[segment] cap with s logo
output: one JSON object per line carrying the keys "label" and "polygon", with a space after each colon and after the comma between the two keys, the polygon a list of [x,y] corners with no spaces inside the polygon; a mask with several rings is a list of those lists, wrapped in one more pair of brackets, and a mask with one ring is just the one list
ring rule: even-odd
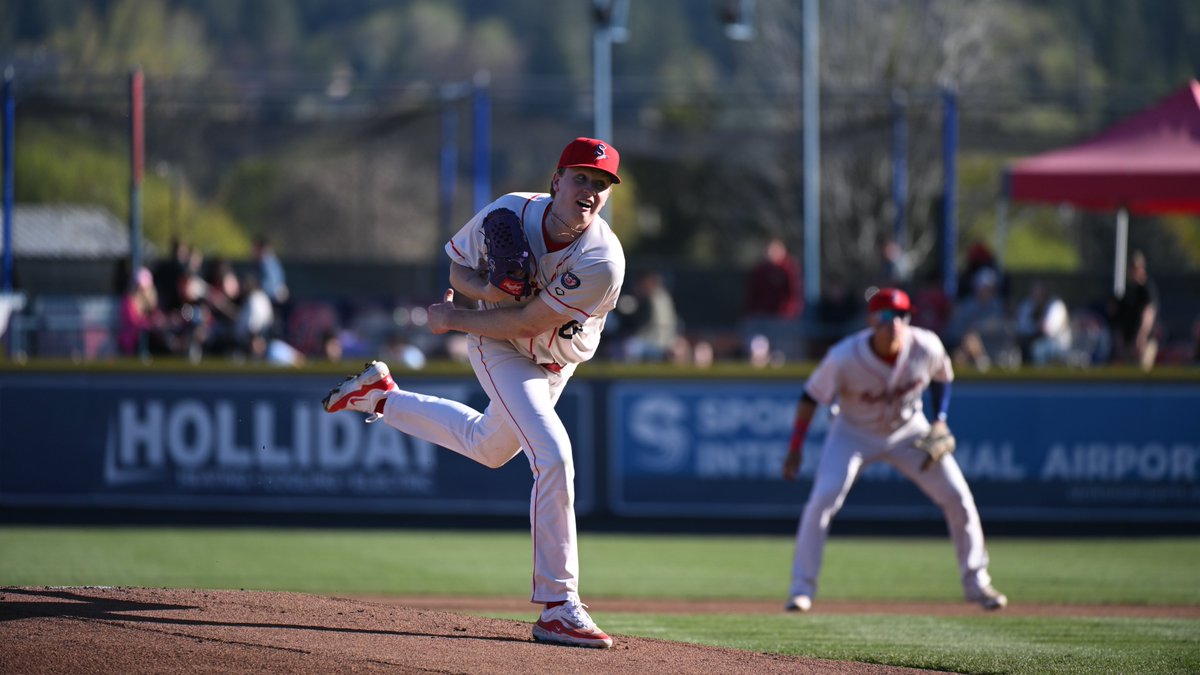
{"label": "cap with s logo", "polygon": [[619,152],[609,144],[600,140],[583,137],[579,137],[570,142],[564,149],[560,157],[558,168],[575,168],[584,167],[597,169],[610,175],[613,183],[621,183],[618,173],[619,161]]}

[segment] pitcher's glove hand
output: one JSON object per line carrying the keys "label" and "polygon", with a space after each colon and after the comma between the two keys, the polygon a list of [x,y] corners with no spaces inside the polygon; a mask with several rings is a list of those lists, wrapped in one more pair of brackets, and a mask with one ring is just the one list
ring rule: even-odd
{"label": "pitcher's glove hand", "polygon": [[519,300],[532,295],[532,257],[529,244],[519,217],[510,209],[501,208],[492,211],[486,215],[482,225],[487,252],[488,277],[489,283]]}
{"label": "pitcher's glove hand", "polygon": [[923,472],[947,455],[955,451],[956,445],[955,438],[945,424],[935,424],[927,435],[916,441],[915,446],[928,455],[920,467]]}

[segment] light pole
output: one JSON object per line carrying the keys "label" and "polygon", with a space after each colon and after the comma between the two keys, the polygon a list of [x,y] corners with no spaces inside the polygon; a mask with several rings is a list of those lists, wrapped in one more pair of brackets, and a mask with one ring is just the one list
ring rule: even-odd
{"label": "light pole", "polygon": [[819,131],[819,85],[818,0],[803,0],[803,106],[804,222],[804,267],[806,300],[814,306],[820,296],[820,222],[819,199],[820,193],[819,174],[820,168]]}
{"label": "light pole", "polygon": [[627,22],[629,7],[629,0],[592,0],[594,24],[593,39],[594,91],[594,137],[612,142],[612,75],[611,60],[613,43],[625,42],[628,38]]}
{"label": "light pole", "polygon": [[[611,62],[612,44],[627,41],[629,34],[626,27],[630,0],[592,0],[594,27],[593,33],[594,99],[594,137],[612,143],[612,73]],[[601,213],[605,220],[611,223],[611,205],[606,204]]]}

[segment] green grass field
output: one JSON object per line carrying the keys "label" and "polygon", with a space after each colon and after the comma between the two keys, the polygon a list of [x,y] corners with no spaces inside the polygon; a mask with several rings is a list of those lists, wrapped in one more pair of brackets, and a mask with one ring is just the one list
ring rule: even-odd
{"label": "green grass field", "polygon": [[[322,530],[0,527],[0,586],[93,585],[301,591],[324,594],[435,595],[526,597],[529,587],[530,555],[528,533]],[[1200,621],[1183,619],[1030,617],[1001,613],[966,616],[826,615],[814,614],[698,615],[598,613],[594,617],[609,632],[770,652],[972,673],[1200,673]],[[988,542],[996,584],[1017,604],[1200,605],[1200,538],[1066,540],[995,538]],[[790,537],[585,535],[581,539],[583,597],[588,598],[755,599],[784,602],[793,543]],[[960,601],[950,544],[945,538],[855,538],[834,536],[829,543],[820,599]]]}

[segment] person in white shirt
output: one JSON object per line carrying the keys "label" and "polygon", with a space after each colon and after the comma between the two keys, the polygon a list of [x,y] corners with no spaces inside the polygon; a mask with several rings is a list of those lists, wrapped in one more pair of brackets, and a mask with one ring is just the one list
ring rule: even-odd
{"label": "person in white shirt", "polygon": [[1065,362],[1070,352],[1072,343],[1072,333],[1068,308],[1061,298],[1049,293],[1044,283],[1037,281],[1031,287],[1030,293],[1018,306],[1016,313],[1016,330],[1024,362],[1036,365]]}

